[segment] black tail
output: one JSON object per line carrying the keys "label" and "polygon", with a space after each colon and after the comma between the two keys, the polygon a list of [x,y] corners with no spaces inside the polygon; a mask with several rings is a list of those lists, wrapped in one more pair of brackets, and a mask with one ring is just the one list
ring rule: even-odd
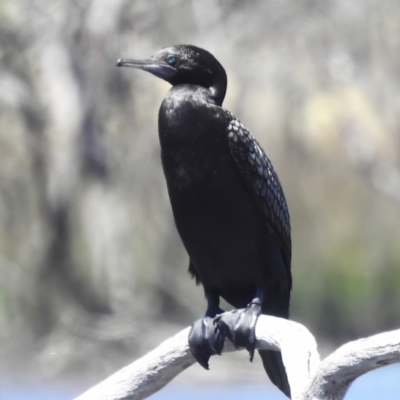
{"label": "black tail", "polygon": [[291,398],[291,392],[287,376],[280,352],[268,350],[259,350],[259,353],[262,359],[265,371],[266,371],[270,379],[287,397]]}

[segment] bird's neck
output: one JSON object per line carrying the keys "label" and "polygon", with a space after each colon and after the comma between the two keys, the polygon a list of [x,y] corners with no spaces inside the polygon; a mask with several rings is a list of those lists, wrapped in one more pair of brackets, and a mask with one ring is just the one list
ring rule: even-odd
{"label": "bird's neck", "polygon": [[[163,152],[167,153],[173,158],[177,157],[178,149],[182,148],[188,157],[195,159],[202,154],[203,150],[206,152],[210,152],[218,147],[219,140],[226,142],[224,134],[216,134],[216,132],[223,132],[228,123],[225,111],[220,106],[215,106],[214,101],[210,101],[210,94],[209,89],[195,85],[191,85],[181,84],[173,87],[168,93],[160,107],[159,114],[159,133],[161,146]],[[187,154],[194,153],[189,157]]]}

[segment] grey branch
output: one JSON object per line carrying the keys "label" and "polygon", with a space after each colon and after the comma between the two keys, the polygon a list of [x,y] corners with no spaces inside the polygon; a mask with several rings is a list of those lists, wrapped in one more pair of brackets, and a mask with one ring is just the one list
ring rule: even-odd
{"label": "grey branch", "polygon": [[392,364],[400,361],[400,330],[395,330],[350,342],[342,346],[322,361],[313,379],[309,381],[307,389],[297,398],[303,400],[338,400],[343,399],[349,387],[355,379],[365,373],[386,365]]}
{"label": "grey branch", "polygon": [[[321,362],[314,337],[304,326],[298,323],[270,316],[261,315],[256,326],[257,348],[281,351],[292,392],[292,400],[339,400],[343,398],[352,382],[359,376],[378,367],[400,361],[400,330],[379,334],[368,338],[350,342],[338,349]],[[143,399],[158,391],[185,369],[195,363],[188,347],[188,336],[190,328],[187,328],[165,341],[157,348],[90,389],[74,400],[138,400]],[[223,352],[236,351],[231,343],[227,340]]]}

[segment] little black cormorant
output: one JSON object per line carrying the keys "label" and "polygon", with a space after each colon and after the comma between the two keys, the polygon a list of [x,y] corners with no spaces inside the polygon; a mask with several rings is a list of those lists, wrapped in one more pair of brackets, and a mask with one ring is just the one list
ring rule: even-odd
{"label": "little black cormorant", "polygon": [[[221,352],[225,336],[229,336],[237,347],[245,347],[253,358],[255,346],[255,324],[260,313],[289,318],[289,302],[292,283],[291,274],[291,245],[289,213],[281,185],[269,159],[253,136],[234,115],[222,107],[227,85],[226,71],[211,53],[191,45],[178,45],[161,49],[148,60],[118,59],[118,66],[139,68],[167,81],[173,86],[162,103],[159,112],[159,134],[162,162],[175,221],[180,236],[190,258],[189,270],[196,280],[203,285],[208,305],[205,316],[194,323],[189,336],[189,346],[196,360],[207,369],[210,355]],[[265,368],[272,381],[290,398],[290,388],[280,352],[261,350],[260,354]],[[235,307],[245,309],[237,313],[237,319],[227,331],[219,304],[220,296]]]}

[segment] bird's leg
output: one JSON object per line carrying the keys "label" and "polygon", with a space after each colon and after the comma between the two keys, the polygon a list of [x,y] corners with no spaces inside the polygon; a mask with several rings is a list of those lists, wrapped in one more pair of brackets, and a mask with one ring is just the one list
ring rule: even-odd
{"label": "bird's leg", "polygon": [[219,295],[212,293],[207,293],[206,296],[208,303],[207,311],[204,317],[197,320],[193,323],[189,335],[189,348],[196,361],[206,369],[209,369],[208,361],[211,356],[215,354],[221,354],[225,338],[224,330],[223,332],[218,325],[214,324],[214,319],[218,314],[225,313],[219,306]]}
{"label": "bird's leg", "polygon": [[250,355],[250,361],[253,360],[256,342],[255,329],[258,318],[261,313],[261,308],[264,297],[265,289],[258,289],[255,296],[245,309],[233,314],[221,315],[216,318],[215,322],[237,348],[246,348]]}

